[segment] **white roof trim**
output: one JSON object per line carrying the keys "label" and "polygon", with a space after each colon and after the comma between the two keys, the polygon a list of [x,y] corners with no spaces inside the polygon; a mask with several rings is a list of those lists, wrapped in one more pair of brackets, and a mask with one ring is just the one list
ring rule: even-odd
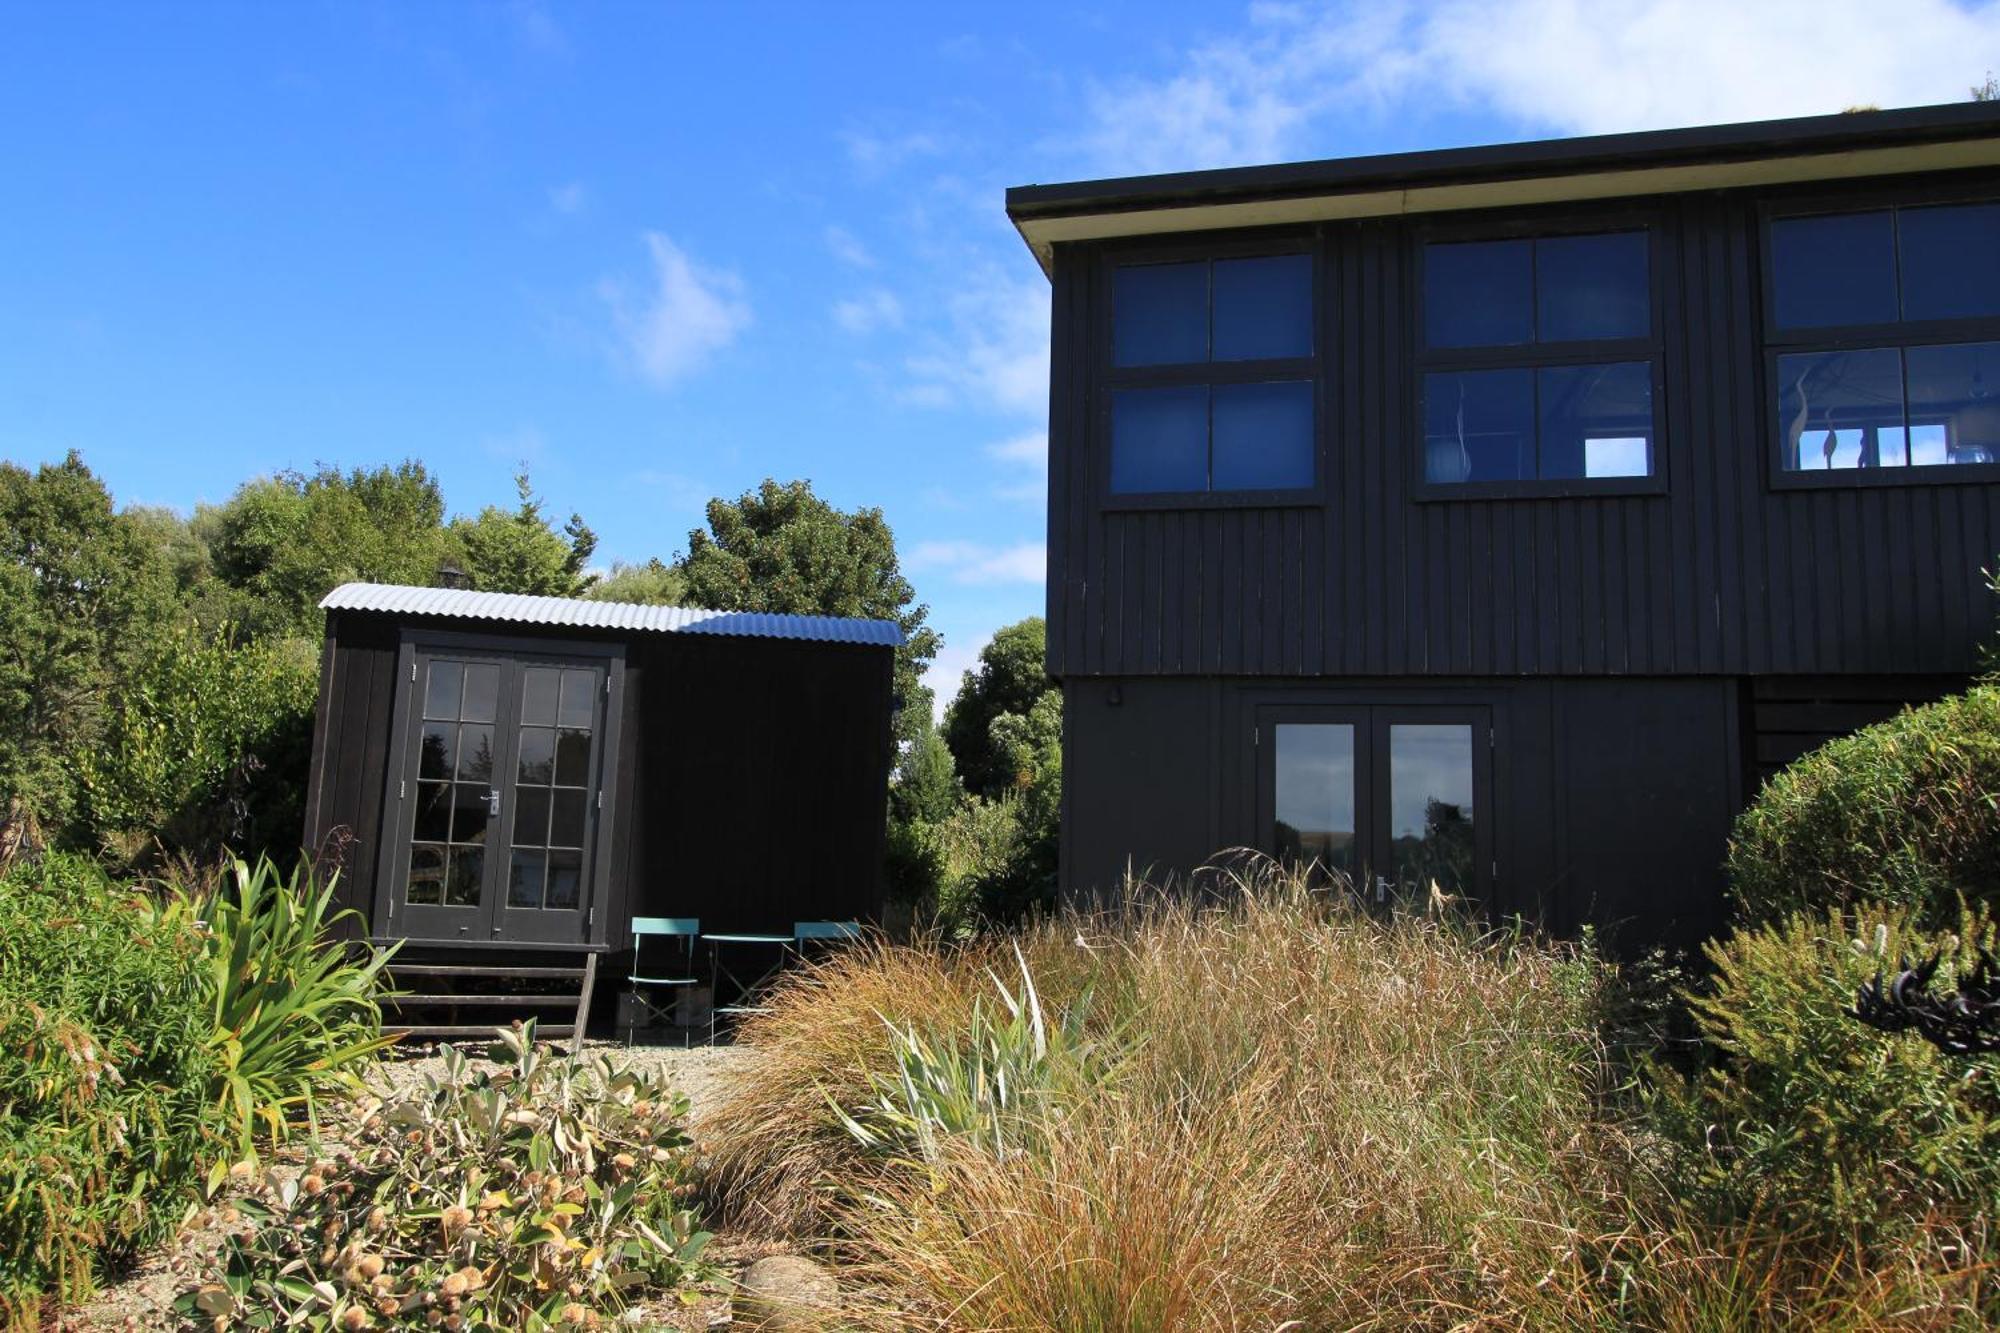
{"label": "white roof trim", "polygon": [[357,582],[339,585],[318,604],[324,609],[473,619],[507,623],[634,631],[771,638],[897,647],[904,641],[900,627],[893,621],[852,618],[721,611],[643,604]]}

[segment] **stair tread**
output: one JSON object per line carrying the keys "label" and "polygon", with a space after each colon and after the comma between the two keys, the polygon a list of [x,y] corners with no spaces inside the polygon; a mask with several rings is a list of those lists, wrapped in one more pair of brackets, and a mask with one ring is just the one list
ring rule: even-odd
{"label": "stair tread", "polygon": [[423,993],[405,994],[389,998],[386,1003],[397,1008],[424,1005],[493,1006],[500,1007],[523,1006],[549,1006],[560,1005],[575,1008],[580,996],[573,992],[568,994],[541,994],[537,995],[507,994],[502,995],[469,993]]}
{"label": "stair tread", "polygon": [[[402,1025],[390,1023],[382,1025],[385,1033],[419,1037],[436,1036],[471,1036],[495,1038],[500,1025],[490,1024]],[[566,1038],[574,1034],[574,1024],[538,1024],[535,1029],[537,1037]]]}
{"label": "stair tread", "polygon": [[479,977],[499,977],[525,979],[580,979],[584,978],[586,969],[582,967],[510,966],[487,964],[431,964],[392,962],[386,970],[392,975]]}

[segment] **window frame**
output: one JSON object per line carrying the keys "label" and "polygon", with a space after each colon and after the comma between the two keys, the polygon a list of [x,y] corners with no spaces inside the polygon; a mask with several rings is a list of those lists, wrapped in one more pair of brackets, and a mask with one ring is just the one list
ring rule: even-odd
{"label": "window frame", "polygon": [[[1094,308],[1091,360],[1097,371],[1092,389],[1090,483],[1102,510],[1186,510],[1315,507],[1325,505],[1328,494],[1328,416],[1330,391],[1326,367],[1332,363],[1333,301],[1325,298],[1328,269],[1324,230],[1215,236],[1167,243],[1152,241],[1106,247],[1098,252],[1091,283]],[[1113,405],[1116,392],[1129,389],[1223,386],[1302,380],[1312,384],[1313,421],[1312,438],[1313,482],[1309,487],[1244,490],[1117,492],[1112,489]],[[1210,361],[1123,367],[1115,365],[1115,273],[1121,266],[1289,256],[1306,255],[1311,265],[1313,352],[1308,357],[1239,361]]]}
{"label": "window frame", "polygon": [[[1665,325],[1667,255],[1661,216],[1656,209],[1621,209],[1428,222],[1410,228],[1406,268],[1409,286],[1403,305],[1409,313],[1406,351],[1411,369],[1406,401],[1410,414],[1408,483],[1411,500],[1422,503],[1508,499],[1548,499],[1667,494],[1668,439],[1666,430]],[[1430,481],[1425,468],[1425,386],[1429,374],[1489,370],[1579,367],[1644,361],[1650,368],[1652,429],[1651,470],[1646,476],[1445,482]],[[1646,238],[1649,332],[1640,338],[1587,340],[1488,347],[1429,348],[1425,337],[1428,245],[1468,242],[1549,239],[1613,232],[1642,232]]]}
{"label": "window frame", "polygon": [[[1805,470],[1786,468],[1778,415],[1781,384],[1777,369],[1780,356],[1793,354],[1958,345],[2000,341],[2000,316],[1781,329],[1776,321],[1774,222],[1796,218],[1970,204],[2000,204],[2000,185],[1987,182],[1923,182],[1861,192],[1834,193],[1822,188],[1761,198],[1757,201],[1759,372],[1763,378],[1758,388],[1767,485],[1771,491],[1810,491],[1861,488],[1986,484],[2000,481],[2000,463]],[[1903,364],[1904,403],[1907,422],[1908,370]],[[1901,297],[1900,256],[1898,252],[1898,301]]]}

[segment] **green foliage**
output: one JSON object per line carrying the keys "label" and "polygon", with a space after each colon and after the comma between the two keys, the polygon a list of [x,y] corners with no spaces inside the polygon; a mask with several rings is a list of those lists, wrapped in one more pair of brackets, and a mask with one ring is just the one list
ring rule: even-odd
{"label": "green foliage", "polygon": [[420,463],[408,459],[400,465],[346,471],[326,466],[311,474],[288,472],[247,483],[223,506],[198,510],[192,525],[210,551],[217,577],[243,594],[242,613],[252,634],[294,635],[317,640],[323,625],[317,602],[336,585],[357,580],[430,586],[457,548],[443,526],[444,502],[439,485]]}
{"label": "green foliage", "polygon": [[80,755],[84,824],[97,844],[130,852],[135,844],[154,838],[168,851],[204,858],[223,845],[283,847],[296,840],[301,823],[318,673],[311,650],[299,640],[238,642],[228,626],[207,630],[186,622],[154,639],[114,695],[100,742]]}
{"label": "green foliage", "polygon": [[967,672],[944,717],[943,734],[967,791],[990,798],[1019,787],[1021,772],[1007,748],[991,732],[995,720],[1008,714],[1026,716],[1052,687],[1045,671],[1046,627],[1041,617],[1031,617],[998,630],[991,641],[980,651],[975,669]]}
{"label": "green foliage", "polygon": [[916,1022],[881,1018],[891,1034],[890,1071],[869,1071],[871,1099],[851,1109],[832,1103],[836,1118],[862,1148],[879,1154],[943,1165],[947,1144],[957,1143],[998,1159],[1036,1145],[1076,1101],[1106,1083],[1115,1073],[1119,1058],[1116,1043],[1088,1034],[1088,991],[1064,1007],[1054,1023],[1046,1013],[1026,959],[1016,944],[1014,954],[1019,973],[1019,996],[989,972],[1001,1005],[997,1011],[984,995],[975,997],[965,1021],[928,1033]]}
{"label": "green foliage", "polygon": [[902,738],[911,738],[930,709],[930,691],[921,684],[922,673],[942,644],[937,632],[924,624],[929,608],[915,601],[915,590],[900,571],[893,534],[877,507],[842,512],[814,494],[809,481],[770,481],[732,501],[716,498],[706,507],[709,531],[691,530],[687,553],[677,566],[685,582],[688,605],[710,609],[886,619],[899,623],[906,639],[896,653],[895,690],[903,705]]}
{"label": "green foliage", "polygon": [[381,1033],[381,970],[394,952],[349,945],[341,937],[340,925],[359,916],[333,907],[337,876],[320,886],[307,866],[296,869],[287,882],[266,858],[253,867],[238,859],[213,890],[175,897],[158,912],[153,928],[163,933],[190,928],[204,940],[212,1023],[208,1040],[213,1062],[211,1099],[222,1123],[235,1133],[238,1152],[254,1157],[254,1138],[282,1141],[301,1118],[315,1126],[318,1096],[337,1089],[358,1093],[365,1065],[394,1040]]}
{"label": "green foliage", "polygon": [[203,951],[190,932],[158,928],[143,898],[115,886],[87,860],[49,852],[37,862],[18,862],[0,878],[0,1318],[34,1326],[42,1293],[73,1302],[86,1296],[103,1270],[166,1236],[181,1220],[204,1154],[213,1146],[208,1045],[211,1027]]}
{"label": "green foliage", "polygon": [[246,1327],[321,1329],[469,1327],[536,1330],[596,1326],[641,1296],[683,1286],[705,1275],[699,1256],[707,1238],[683,1203],[692,1158],[683,1122],[687,1105],[643,1073],[622,1069],[607,1056],[556,1057],[534,1044],[532,1026],[501,1033],[497,1070],[474,1072],[459,1053],[447,1053],[445,1072],[364,1116],[356,1149],[318,1162],[295,1178],[272,1173],[240,1208],[251,1224],[228,1245],[222,1278],[182,1298],[180,1311]]}
{"label": "green foliage", "polygon": [[2000,906],[2000,685],[1982,684],[1961,695],[1922,707],[1823,746],[1774,776],[1736,823],[1729,856],[1730,875],[1740,915],[1754,923],[1871,899],[1919,909],[1933,925],[1952,921],[1960,892],[1990,906]]}
{"label": "green foliage", "polygon": [[1949,1057],[1921,1040],[1864,1026],[1846,1012],[1862,982],[1941,945],[1950,961],[1933,985],[1947,991],[1979,941],[1994,944],[1993,919],[1985,912],[1968,909],[1942,939],[1919,926],[1917,912],[1899,904],[1803,912],[1707,946],[1714,975],[1691,998],[1694,1016],[1717,1059],[1690,1079],[1664,1073],[1658,1078],[1654,1110],[1676,1152],[1682,1194],[1727,1217],[1779,1217],[1798,1239],[1883,1241],[1929,1220],[1968,1224],[2000,1200],[2000,1057]]}
{"label": "green foliage", "polygon": [[139,525],[113,512],[111,496],[75,453],[31,472],[0,462],[0,821],[30,819],[55,829],[69,817],[77,797],[73,761],[93,745],[104,701],[121,671],[164,614],[172,593],[170,575]]}
{"label": "green foliage", "polygon": [[585,599],[597,601],[676,606],[686,604],[686,592],[683,580],[675,567],[652,558],[643,564],[613,563],[611,571],[583,592]]}
{"label": "green foliage", "polygon": [[926,717],[918,717],[916,733],[901,752],[891,780],[890,807],[893,819],[905,823],[940,824],[948,819],[963,797],[951,753],[943,737]]}
{"label": "green foliage", "polygon": [[455,518],[448,532],[457,543],[473,586],[481,590],[575,598],[585,592],[595,580],[584,572],[598,540],[579,515],[572,513],[559,536],[542,515],[543,502],[535,495],[525,470],[514,477],[519,500],[518,508],[510,511],[496,506],[485,507],[475,519]]}

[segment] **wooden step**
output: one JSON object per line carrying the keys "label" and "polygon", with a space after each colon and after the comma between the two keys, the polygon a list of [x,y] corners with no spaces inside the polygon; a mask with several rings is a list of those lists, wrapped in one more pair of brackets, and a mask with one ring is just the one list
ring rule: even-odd
{"label": "wooden step", "polygon": [[[497,1039],[497,1025],[478,1024],[462,1025],[409,1025],[385,1024],[382,1031],[408,1037],[429,1038],[474,1038]],[[576,1030],[574,1024],[536,1024],[536,1036],[544,1038],[571,1038]]]}
{"label": "wooden step", "polygon": [[573,991],[565,994],[535,994],[529,995],[507,994],[437,993],[405,994],[395,996],[390,1002],[393,1007],[400,1008],[434,1005],[513,1007],[563,1005],[574,1007],[581,995]]}
{"label": "wooden step", "polygon": [[438,964],[392,962],[386,970],[392,975],[399,974],[439,977],[486,977],[516,979],[556,979],[581,980],[586,977],[588,967],[568,967]]}
{"label": "wooden step", "polygon": [[[404,979],[468,978],[479,983],[476,991],[455,993],[427,990],[385,998],[384,1008],[391,1016],[383,1031],[421,1038],[491,1038],[512,1019],[510,1015],[495,1022],[442,1024],[400,1021],[409,1011],[448,1008],[456,1019],[465,1011],[517,1011],[523,1009],[567,1009],[574,1014],[569,1024],[536,1024],[537,1037],[570,1039],[572,1052],[580,1048],[595,981],[598,955],[591,953],[580,968],[530,965],[435,963],[394,964],[388,969],[392,983]],[[540,983],[553,980],[572,981],[578,985],[537,993],[512,993],[498,988],[510,982]]]}

